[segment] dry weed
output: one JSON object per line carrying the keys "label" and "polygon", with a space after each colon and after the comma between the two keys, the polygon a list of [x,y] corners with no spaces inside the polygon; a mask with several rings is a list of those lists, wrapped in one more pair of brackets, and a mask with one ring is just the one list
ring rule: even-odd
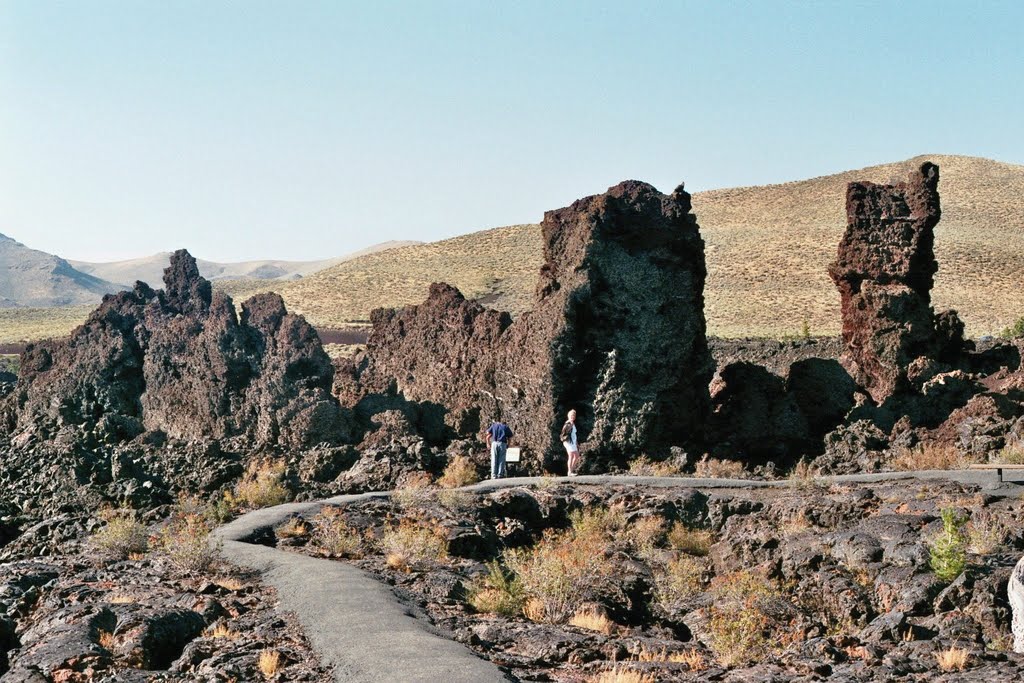
{"label": "dry weed", "polygon": [[714,541],[714,536],[712,532],[707,530],[692,529],[677,521],[672,526],[667,535],[667,540],[669,547],[687,554],[700,557],[707,556]]}
{"label": "dry weed", "polygon": [[656,477],[673,477],[682,475],[682,470],[674,463],[667,461],[657,461],[645,456],[640,456],[629,463],[629,468],[628,473],[635,476]]}
{"label": "dry weed", "polygon": [[479,478],[476,467],[469,457],[459,455],[450,459],[441,477],[438,479],[437,484],[443,488],[457,488],[478,482]]}
{"label": "dry weed", "polygon": [[233,493],[228,497],[235,509],[244,510],[256,509],[278,505],[287,502],[290,497],[290,493],[284,483],[286,468],[284,463],[277,463],[270,461],[256,461],[250,464],[242,480],[237,484]]}
{"label": "dry weed", "polygon": [[105,556],[115,560],[129,559],[134,555],[145,553],[148,549],[148,529],[137,520],[135,511],[128,509],[119,509],[115,510],[102,510],[98,516],[106,522],[105,526],[90,537],[89,541],[90,545]]}
{"label": "dry weed", "polygon": [[286,522],[274,529],[275,536],[279,539],[301,538],[306,536],[309,532],[309,525],[302,519],[298,517],[291,517]]}
{"label": "dry weed", "polygon": [[742,463],[737,461],[716,459],[704,454],[701,460],[696,463],[695,467],[694,476],[698,478],[707,478],[742,479],[749,478],[749,474]]}
{"label": "dry weed", "polygon": [[578,610],[568,621],[569,625],[584,629],[601,633],[609,636],[615,628],[615,623],[609,619],[603,611],[593,607]]}
{"label": "dry weed", "polygon": [[313,528],[311,539],[312,544],[328,556],[357,558],[362,556],[363,550],[363,541],[358,531],[347,524],[344,514],[338,507],[324,507],[312,520]]}
{"label": "dry weed", "polygon": [[283,659],[279,651],[270,649],[266,649],[260,652],[258,659],[258,667],[263,676],[267,679],[269,679],[279,672],[283,667]]}
{"label": "dry weed", "polygon": [[962,469],[969,463],[969,459],[960,451],[952,446],[937,444],[921,444],[912,448],[906,448],[898,450],[889,462],[890,469],[897,471],[936,470],[949,470]]}
{"label": "dry weed", "polygon": [[637,671],[625,668],[621,664],[602,672],[590,679],[590,683],[657,683],[656,677],[652,674]]}
{"label": "dry weed", "polygon": [[945,672],[958,671],[963,671],[967,666],[970,656],[970,654],[968,650],[954,646],[953,646],[935,653],[936,660],[940,669]]}
{"label": "dry weed", "polygon": [[402,520],[398,526],[390,526],[384,532],[380,540],[380,546],[388,566],[394,569],[408,571],[435,562],[442,561],[448,557],[448,545],[441,529],[424,527],[410,520]]}

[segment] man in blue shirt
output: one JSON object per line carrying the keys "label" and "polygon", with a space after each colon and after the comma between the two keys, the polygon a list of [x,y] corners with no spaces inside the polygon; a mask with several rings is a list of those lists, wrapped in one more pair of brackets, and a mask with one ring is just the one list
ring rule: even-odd
{"label": "man in blue shirt", "polygon": [[509,441],[513,434],[511,429],[504,422],[494,421],[485,433],[485,439],[491,454],[491,479],[497,479],[506,477],[506,453]]}

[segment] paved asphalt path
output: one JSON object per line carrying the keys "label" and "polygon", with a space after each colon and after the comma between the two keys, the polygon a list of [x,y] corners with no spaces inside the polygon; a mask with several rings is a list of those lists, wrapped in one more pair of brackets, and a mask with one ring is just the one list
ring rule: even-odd
{"label": "paved asphalt path", "polygon": [[[513,680],[485,659],[433,629],[417,608],[402,603],[389,587],[351,565],[260,545],[258,539],[271,537],[273,528],[295,515],[311,516],[324,506],[390,496],[390,492],[340,496],[316,502],[286,504],[251,512],[215,530],[213,540],[222,543],[223,556],[234,564],[260,571],[265,581],[277,590],[281,610],[295,613],[323,663],[333,668],[335,681],[348,683],[379,682],[486,683]],[[997,496],[1019,496],[1024,488],[1024,482],[999,484],[994,471],[959,470],[852,475],[816,478],[823,483],[868,483],[899,480],[944,480],[977,485]],[[784,488],[792,485],[786,481],[593,475],[555,478],[558,482],[581,484],[609,484],[672,488]],[[551,477],[524,477],[482,482],[462,489],[479,492],[552,481]]]}

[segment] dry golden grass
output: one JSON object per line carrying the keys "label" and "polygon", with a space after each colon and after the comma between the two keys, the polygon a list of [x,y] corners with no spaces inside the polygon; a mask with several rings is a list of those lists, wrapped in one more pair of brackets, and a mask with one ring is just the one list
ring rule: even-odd
{"label": "dry golden grass", "polygon": [[95,306],[83,306],[48,308],[0,308],[0,344],[18,343],[66,336],[73,329],[84,322]]}
{"label": "dry golden grass", "polygon": [[845,227],[845,187],[849,181],[864,180],[879,182],[905,179],[908,172],[927,159],[939,165],[943,216],[936,230],[936,253],[939,266],[933,298],[936,308],[956,308],[965,320],[968,334],[996,333],[1024,314],[1024,292],[1017,286],[1024,266],[1024,211],[1019,203],[1024,191],[1024,167],[965,156],[927,155],[899,162],[797,182],[757,187],[728,189],[697,193],[692,201],[707,247],[708,278],[705,298],[709,332],[722,336],[795,334],[806,319],[813,334],[836,334],[840,329],[839,298],[826,272]]}
{"label": "dry golden grass", "polygon": [[741,479],[748,478],[750,473],[745,468],[743,463],[739,461],[710,458],[706,454],[702,459],[695,464],[694,477],[701,478],[720,478]]}
{"label": "dry golden grass", "polygon": [[301,538],[306,536],[309,532],[309,525],[303,520],[297,517],[293,517],[274,529],[275,536],[279,539],[296,538]]}
{"label": "dry golden grass", "polygon": [[231,641],[235,640],[239,637],[239,633],[230,629],[226,624],[220,623],[208,628],[204,632],[204,636],[215,639],[223,639]]}
{"label": "dry golden grass", "polygon": [[105,630],[100,630],[97,637],[97,643],[102,647],[110,651],[116,644],[116,640],[113,633]]}
{"label": "dry golden grass", "polygon": [[615,628],[615,623],[611,620],[601,611],[595,608],[585,608],[580,610],[570,618],[568,623],[573,626],[584,629],[601,633],[609,636]]}
{"label": "dry golden grass", "polygon": [[283,660],[281,654],[275,650],[267,649],[260,652],[258,660],[258,668],[265,678],[269,679],[283,668]]}
{"label": "dry golden grass", "polygon": [[[1017,287],[1024,269],[1024,166],[965,156],[931,155],[807,180],[774,185],[716,190],[694,194],[693,204],[707,248],[706,314],[709,334],[726,337],[799,335],[805,323],[813,335],[837,334],[840,328],[839,297],[826,271],[845,228],[845,190],[849,181],[898,182],[925,159],[939,164],[943,217],[936,231],[936,254],[940,266],[932,298],[937,308],[957,308],[971,336],[997,333],[1024,315],[1024,289]],[[381,306],[395,307],[422,302],[432,281],[445,281],[458,287],[467,297],[482,298],[486,305],[519,314],[530,307],[543,254],[539,225],[518,225],[482,231],[438,242],[401,247],[356,258],[292,282],[257,280],[216,281],[215,286],[240,302],[254,294],[270,290],[281,293],[290,309],[304,314],[317,327],[339,327],[368,320],[371,309]],[[0,343],[64,335],[85,318],[91,307],[55,309],[0,309]]]}
{"label": "dry golden grass", "polygon": [[937,470],[952,470],[964,468],[971,461],[966,455],[954,447],[937,444],[922,444],[913,448],[906,448],[898,451],[888,464],[889,468],[896,471]]}
{"label": "dry golden grass", "polygon": [[438,479],[437,484],[443,488],[456,488],[469,485],[478,482],[479,478],[476,467],[469,457],[461,456],[454,456],[448,463],[441,477]]}
{"label": "dry golden grass", "polygon": [[246,587],[246,583],[236,577],[227,576],[214,579],[213,583],[229,591],[238,591],[243,589]]}
{"label": "dry golden grass", "polygon": [[969,651],[965,649],[954,646],[949,648],[935,653],[935,656],[940,669],[947,672],[954,671],[961,671],[965,669],[969,660]]}
{"label": "dry golden grass", "polygon": [[617,666],[601,673],[590,679],[590,683],[656,683],[657,679],[654,675],[624,668]]}

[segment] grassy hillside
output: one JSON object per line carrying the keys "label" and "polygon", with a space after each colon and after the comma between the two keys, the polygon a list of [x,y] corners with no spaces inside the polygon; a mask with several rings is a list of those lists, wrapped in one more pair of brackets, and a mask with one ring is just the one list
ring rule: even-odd
{"label": "grassy hillside", "polygon": [[[936,251],[940,266],[933,295],[936,308],[956,307],[974,337],[999,331],[1024,314],[1024,290],[1018,286],[1024,276],[1024,167],[970,157],[931,155],[900,162],[785,184],[704,192],[694,195],[694,206],[707,247],[708,280],[705,295],[709,333],[720,336],[784,336],[798,333],[806,319],[813,334],[836,334],[840,327],[838,295],[826,272],[845,226],[845,187],[852,180],[883,182],[905,179],[907,173],[926,159],[939,164],[943,216],[936,233]],[[241,280],[215,282],[239,301],[260,291],[278,290],[292,309],[302,312],[318,327],[339,327],[366,320],[374,306],[397,306],[422,301],[431,282],[444,281],[454,284],[470,297],[481,297],[490,306],[520,313],[530,307],[542,250],[538,225],[518,225],[473,233],[444,241],[398,248],[353,259],[291,283]],[[13,336],[6,327],[23,312],[15,309],[0,311],[0,342]]]}
{"label": "grassy hillside", "polygon": [[845,227],[845,189],[848,182],[858,180],[885,182],[904,179],[909,171],[927,159],[940,166],[940,191],[943,215],[936,231],[936,251],[939,268],[932,300],[937,308],[957,308],[967,325],[968,333],[975,336],[998,331],[1024,314],[1024,292],[1019,285],[1024,274],[1024,167],[971,157],[928,155],[905,161],[804,181],[768,186],[710,191],[694,195],[694,205],[707,245],[708,280],[706,294],[706,311],[710,332],[727,337],[751,334],[778,335],[797,332],[805,318],[814,334],[836,334],[840,328],[839,297],[826,272]]}

